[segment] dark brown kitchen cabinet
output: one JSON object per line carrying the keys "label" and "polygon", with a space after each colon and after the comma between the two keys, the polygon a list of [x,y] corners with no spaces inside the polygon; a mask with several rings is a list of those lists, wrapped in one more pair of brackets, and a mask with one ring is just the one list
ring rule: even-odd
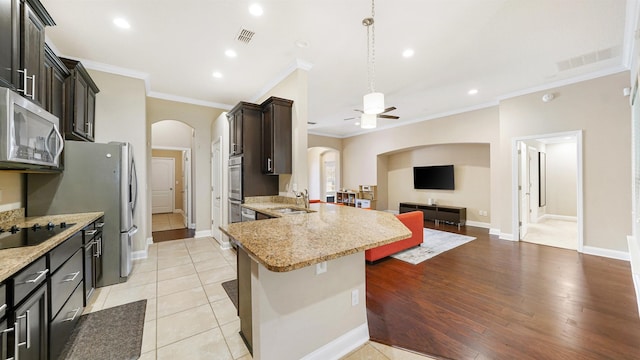
{"label": "dark brown kitchen cabinet", "polygon": [[72,59],[60,58],[70,72],[70,76],[66,79],[65,88],[65,104],[63,128],[65,139],[85,141],[94,141],[95,131],[95,98],[99,90],[97,86],[84,67],[81,62]]}
{"label": "dark brown kitchen cabinet", "polygon": [[44,90],[45,96],[45,100],[43,105],[46,110],[60,119],[60,126],[61,128],[64,114],[65,81],[70,74],[67,68],[46,43],[45,45],[45,86]]}
{"label": "dark brown kitchen cabinet", "polygon": [[262,172],[269,175],[292,174],[292,109],[293,101],[275,97],[271,97],[261,104],[262,110],[262,147],[261,156]]}
{"label": "dark brown kitchen cabinet", "polygon": [[229,123],[230,140],[229,145],[229,152],[230,156],[242,154],[244,153],[245,138],[251,137],[251,134],[259,132],[259,122],[261,111],[261,107],[255,104],[244,102],[239,102],[233,109],[228,112],[227,116]]}
{"label": "dark brown kitchen cabinet", "polygon": [[16,359],[48,359],[48,302],[47,275],[49,271],[46,261],[46,257],[41,257],[10,278],[8,282],[12,296],[12,302],[9,307],[8,326],[12,328],[7,337],[9,345],[7,351],[7,355]]}
{"label": "dark brown kitchen cabinet", "polygon": [[0,0],[0,85],[17,91],[40,105],[44,105],[45,97],[45,79],[44,61],[45,27],[56,24],[38,0]]}

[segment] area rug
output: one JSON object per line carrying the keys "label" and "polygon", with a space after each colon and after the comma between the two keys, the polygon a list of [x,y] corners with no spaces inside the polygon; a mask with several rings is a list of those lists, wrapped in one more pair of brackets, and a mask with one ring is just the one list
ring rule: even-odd
{"label": "area rug", "polygon": [[237,279],[236,279],[225,282],[221,284],[230,299],[236,308],[237,310],[238,308],[238,283]]}
{"label": "area rug", "polygon": [[423,243],[416,247],[402,251],[390,256],[392,257],[415,265],[461,245],[462,245],[477,238],[474,237],[425,228],[424,230],[424,238]]}
{"label": "area rug", "polygon": [[146,299],[87,314],[81,316],[64,348],[59,359],[90,359],[94,360],[101,359],[136,359],[140,358],[146,306]]}

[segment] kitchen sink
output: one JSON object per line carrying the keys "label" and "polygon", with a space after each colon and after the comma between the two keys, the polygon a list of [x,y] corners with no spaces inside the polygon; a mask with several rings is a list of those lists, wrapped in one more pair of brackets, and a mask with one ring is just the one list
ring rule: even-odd
{"label": "kitchen sink", "polygon": [[314,211],[310,211],[298,208],[278,208],[274,209],[271,209],[270,211],[284,215],[288,215],[303,214],[312,212]]}

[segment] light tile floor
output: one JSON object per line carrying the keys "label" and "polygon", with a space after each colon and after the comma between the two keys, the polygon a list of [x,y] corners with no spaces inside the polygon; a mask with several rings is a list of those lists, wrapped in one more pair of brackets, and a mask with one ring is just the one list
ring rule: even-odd
{"label": "light tile floor", "polygon": [[551,219],[550,219],[543,219],[537,223],[529,223],[527,233],[523,240],[524,241],[537,244],[550,246],[574,250],[576,250],[578,246],[578,227],[576,221]]}
{"label": "light tile floor", "polygon": [[[148,258],[135,261],[131,276],[127,282],[97,289],[84,313],[91,312],[147,298],[147,306],[142,345],[142,360],[159,359],[234,359],[249,360],[251,356],[238,333],[240,324],[235,308],[220,283],[236,278],[236,259],[234,250],[222,250],[214,239],[207,237],[163,242],[150,245]],[[430,359],[425,357],[372,342],[368,343],[343,358],[347,360],[364,359],[378,360],[396,359],[401,360]]]}
{"label": "light tile floor", "polygon": [[181,229],[185,228],[184,216],[179,213],[162,213],[158,214],[152,214],[152,231],[163,231],[177,229]]}

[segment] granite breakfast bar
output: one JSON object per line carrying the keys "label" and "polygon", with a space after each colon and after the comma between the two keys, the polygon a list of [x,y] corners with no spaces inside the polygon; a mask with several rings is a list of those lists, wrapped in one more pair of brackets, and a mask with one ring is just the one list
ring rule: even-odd
{"label": "granite breakfast bar", "polygon": [[221,228],[237,246],[238,254],[239,308],[241,323],[241,334],[253,352],[253,358],[258,360],[283,359],[333,359],[344,355],[369,339],[366,314],[365,269],[364,250],[410,237],[411,233],[393,214],[327,204],[311,204],[309,212],[298,212],[292,215],[283,215],[277,210],[293,206],[280,203],[245,203],[244,207],[269,215],[273,219],[230,224]]}

